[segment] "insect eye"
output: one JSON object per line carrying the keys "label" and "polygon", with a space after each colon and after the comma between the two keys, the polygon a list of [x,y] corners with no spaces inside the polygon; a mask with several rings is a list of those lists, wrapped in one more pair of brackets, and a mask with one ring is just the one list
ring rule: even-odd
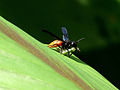
{"label": "insect eye", "polygon": [[73,42],[71,43],[73,47],[76,47],[77,46],[75,42]]}

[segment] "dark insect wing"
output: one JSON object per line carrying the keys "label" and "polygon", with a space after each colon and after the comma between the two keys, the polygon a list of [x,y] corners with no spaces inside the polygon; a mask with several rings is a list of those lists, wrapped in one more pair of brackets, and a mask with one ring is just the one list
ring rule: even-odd
{"label": "dark insect wing", "polygon": [[67,30],[65,27],[62,27],[63,37],[63,41],[68,41],[69,40]]}
{"label": "dark insect wing", "polygon": [[42,31],[50,35],[59,40],[64,41],[62,39],[50,32],[44,29]]}

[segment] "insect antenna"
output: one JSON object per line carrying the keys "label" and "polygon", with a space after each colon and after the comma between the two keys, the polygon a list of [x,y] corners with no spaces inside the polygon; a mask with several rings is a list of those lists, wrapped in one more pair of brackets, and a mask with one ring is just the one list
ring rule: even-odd
{"label": "insect antenna", "polygon": [[86,38],[82,38],[78,40],[75,42],[77,43],[81,42],[80,41],[85,39]]}

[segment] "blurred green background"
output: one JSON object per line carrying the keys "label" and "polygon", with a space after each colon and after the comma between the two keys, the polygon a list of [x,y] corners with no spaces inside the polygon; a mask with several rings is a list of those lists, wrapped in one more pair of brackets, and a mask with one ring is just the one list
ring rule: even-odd
{"label": "blurred green background", "polygon": [[118,87],[119,68],[120,52],[120,4],[120,0],[0,0],[0,15],[6,19],[22,29],[26,32],[31,35],[38,40],[44,43],[49,43],[54,40],[54,38],[40,31],[44,28],[62,38],[62,34],[61,29],[62,25],[68,29],[69,37],[71,40],[75,41],[79,39],[80,38],[84,37],[86,39],[79,43],[79,47],[82,51],[80,53],[76,52],[75,53],[79,58],[91,66],[98,71],[117,87]]}

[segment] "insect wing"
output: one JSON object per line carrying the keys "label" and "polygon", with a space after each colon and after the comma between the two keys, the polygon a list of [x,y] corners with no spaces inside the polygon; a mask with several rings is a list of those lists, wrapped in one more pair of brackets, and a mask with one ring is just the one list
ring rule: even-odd
{"label": "insect wing", "polygon": [[63,41],[63,40],[54,34],[44,29],[42,31],[50,35],[59,40]]}
{"label": "insect wing", "polygon": [[69,40],[67,30],[65,27],[62,27],[63,37],[63,41],[68,41]]}

